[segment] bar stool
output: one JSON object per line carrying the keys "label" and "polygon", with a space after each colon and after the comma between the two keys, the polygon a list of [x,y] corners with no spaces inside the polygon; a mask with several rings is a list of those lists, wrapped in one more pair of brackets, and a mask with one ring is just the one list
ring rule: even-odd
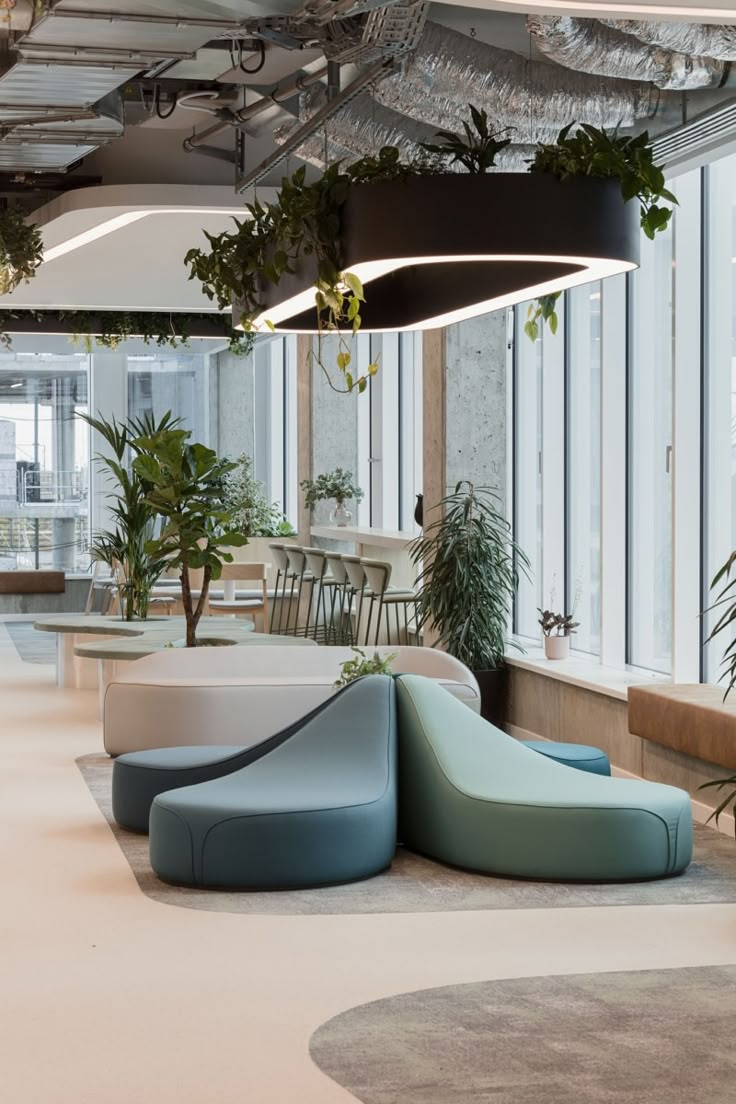
{"label": "bar stool", "polygon": [[272,561],[276,568],[276,573],[273,604],[271,610],[269,631],[273,633],[275,616],[277,605],[279,610],[278,625],[276,629],[276,634],[281,634],[283,614],[285,604],[289,570],[288,561],[285,550],[286,546],[283,542],[275,542],[268,545]]}
{"label": "bar stool", "polygon": [[[357,556],[343,555],[341,560],[347,574],[348,584],[346,591],[346,604],[348,620],[350,624],[350,631],[353,642],[359,643],[361,638],[360,630],[367,583],[364,570],[361,563],[361,558]],[[355,616],[355,628],[353,632],[351,620],[354,610]]]}
{"label": "bar stool", "polygon": [[[386,621],[387,643],[401,644],[401,631],[399,613],[402,609],[406,643],[409,644],[409,626],[408,607],[413,605],[414,621],[415,627],[417,619],[417,594],[411,589],[390,586],[392,567],[390,563],[369,558],[362,558],[360,562],[364,573],[366,585],[364,596],[370,598],[368,621],[366,629],[365,644],[369,643],[374,604],[378,603],[374,644],[378,645],[382,612],[386,612]],[[392,608],[394,612],[396,631],[396,641],[391,640],[390,612]]]}
{"label": "bar stool", "polygon": [[292,582],[285,634],[289,636],[289,630],[292,601],[296,585],[296,609],[293,635],[302,635],[300,624],[301,602],[305,587],[309,584],[309,599],[303,635],[307,636],[307,631],[310,621],[315,582],[313,574],[308,570],[306,556],[304,548],[294,545],[285,545],[285,550],[288,562],[288,569]]}
{"label": "bar stool", "polygon": [[326,643],[343,644],[352,644],[354,640],[350,616],[345,621],[345,611],[347,604],[348,614],[350,610],[349,595],[352,599],[352,590],[342,554],[334,552],[324,552],[330,571],[330,577],[326,581],[331,589],[330,611],[326,636]]}
{"label": "bar stool", "polygon": [[[304,547],[303,552],[305,556],[307,570],[313,579],[312,595],[316,587],[317,592],[316,601],[314,605],[314,620],[311,629],[313,639],[317,642],[321,624],[322,628],[323,642],[327,644],[327,632],[328,628],[326,596],[326,590],[334,587],[334,580],[328,577],[328,562],[324,550],[311,547]],[[310,597],[310,604],[305,631],[305,636],[310,636],[310,615],[313,604]],[[322,619],[320,623],[320,607],[322,611]]]}

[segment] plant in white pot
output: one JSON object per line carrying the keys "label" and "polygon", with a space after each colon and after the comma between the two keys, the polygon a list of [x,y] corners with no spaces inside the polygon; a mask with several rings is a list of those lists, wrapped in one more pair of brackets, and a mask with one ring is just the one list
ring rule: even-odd
{"label": "plant in white pot", "polygon": [[557,613],[539,608],[540,617],[539,621],[543,634],[545,655],[548,660],[561,660],[569,657],[570,649],[570,638],[580,623],[573,621],[574,613],[569,614]]}
{"label": "plant in white pot", "polygon": [[358,503],[363,499],[364,493],[354,480],[353,474],[345,469],[338,467],[331,472],[318,475],[315,480],[302,480],[301,486],[305,493],[305,505],[312,511],[319,501],[335,501],[335,506],[330,515],[330,522],[339,527],[346,527],[352,520],[352,512],[346,508],[345,502],[353,500]]}

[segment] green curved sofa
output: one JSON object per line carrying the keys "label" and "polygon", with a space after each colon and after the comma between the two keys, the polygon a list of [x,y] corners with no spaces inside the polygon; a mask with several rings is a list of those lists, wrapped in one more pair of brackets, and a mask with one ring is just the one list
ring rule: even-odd
{"label": "green curved sofa", "polygon": [[160,793],[152,802],[149,825],[151,865],[159,878],[177,884],[244,889],[306,888],[358,880],[376,874],[390,865],[395,852],[397,827],[396,760],[397,752],[395,680],[377,675],[354,681],[259,759],[218,779]]}
{"label": "green curved sofa", "polygon": [[689,795],[678,788],[653,783],[605,777],[566,767],[524,746],[475,714],[431,682],[410,674],[396,679],[399,728],[399,838],[405,846],[450,864],[485,873],[547,880],[600,881],[651,879],[678,873],[687,868],[692,856],[692,816]]}

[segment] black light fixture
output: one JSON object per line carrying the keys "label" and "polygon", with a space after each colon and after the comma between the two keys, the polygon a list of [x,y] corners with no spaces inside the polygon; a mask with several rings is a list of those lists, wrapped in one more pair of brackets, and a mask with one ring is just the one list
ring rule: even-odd
{"label": "black light fixture", "polygon": [[[436,174],[353,187],[342,211],[341,248],[345,271],[354,272],[364,284],[366,301],[361,310],[362,332],[395,331],[441,327],[547,294],[635,269],[639,265],[640,219],[638,202],[623,202],[619,180],[576,176],[562,181],[550,174]],[[308,256],[299,261],[294,272],[263,288],[264,309],[256,326],[269,320],[278,332],[317,332],[314,302],[315,260]],[[242,313],[234,306],[235,321]]]}

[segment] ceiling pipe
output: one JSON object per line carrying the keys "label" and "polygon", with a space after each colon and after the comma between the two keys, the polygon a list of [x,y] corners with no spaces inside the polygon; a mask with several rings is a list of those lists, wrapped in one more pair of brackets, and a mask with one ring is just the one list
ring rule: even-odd
{"label": "ceiling pipe", "polygon": [[278,118],[283,120],[284,113],[280,106],[282,102],[307,89],[311,85],[325,77],[329,66],[318,59],[304,68],[300,75],[278,86],[269,94],[239,110],[224,108],[219,112],[219,121],[203,131],[194,134],[184,140],[183,147],[186,152],[195,152],[208,142],[207,140],[231,127],[246,129],[245,125],[268,111],[278,110]]}
{"label": "ceiling pipe", "polygon": [[531,15],[527,17],[527,28],[541,52],[560,65],[576,71],[631,80],[647,80],[660,89],[682,90],[722,86],[728,74],[728,64],[711,58],[671,50],[644,43],[631,35],[593,20],[562,16]]}
{"label": "ceiling pipe", "polygon": [[[224,31],[241,29],[243,25],[241,21],[181,16],[167,16],[151,14],[127,12],[110,12],[98,10],[94,11],[83,9],[61,8],[57,6],[53,12],[54,18],[94,20],[114,24],[129,22],[164,26],[174,28],[200,27],[205,28],[220,29]],[[32,0],[24,0],[28,2],[32,6]]]}

